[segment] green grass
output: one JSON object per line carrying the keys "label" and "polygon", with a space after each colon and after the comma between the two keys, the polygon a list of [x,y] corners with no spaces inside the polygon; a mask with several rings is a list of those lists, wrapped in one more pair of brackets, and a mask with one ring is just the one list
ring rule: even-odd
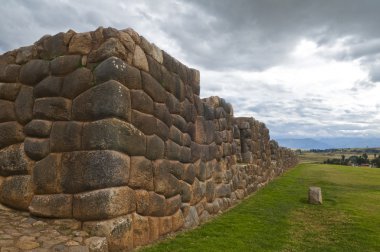
{"label": "green grass", "polygon": [[[283,175],[233,209],[210,222],[194,230],[184,233],[142,250],[146,252],[161,251],[318,251],[380,251],[380,169],[375,169],[341,166],[310,164],[301,164]],[[307,205],[308,186],[321,186],[323,195],[323,205]]]}

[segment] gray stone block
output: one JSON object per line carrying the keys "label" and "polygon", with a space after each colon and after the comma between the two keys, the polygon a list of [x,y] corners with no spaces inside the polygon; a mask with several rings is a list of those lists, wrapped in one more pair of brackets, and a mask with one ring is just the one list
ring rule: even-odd
{"label": "gray stone block", "polygon": [[34,86],[35,85],[47,76],[49,75],[49,70],[50,62],[45,60],[38,59],[34,59],[23,65],[20,71],[20,81],[21,83]]}

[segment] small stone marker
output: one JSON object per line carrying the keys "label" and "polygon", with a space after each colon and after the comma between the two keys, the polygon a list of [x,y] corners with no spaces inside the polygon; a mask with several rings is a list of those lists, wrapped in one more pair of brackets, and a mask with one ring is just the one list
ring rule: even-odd
{"label": "small stone marker", "polygon": [[309,203],[312,204],[322,204],[322,195],[321,188],[319,187],[309,187]]}

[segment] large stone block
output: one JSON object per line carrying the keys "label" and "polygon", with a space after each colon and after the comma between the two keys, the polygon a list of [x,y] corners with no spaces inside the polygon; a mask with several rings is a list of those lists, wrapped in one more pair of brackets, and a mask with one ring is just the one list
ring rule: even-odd
{"label": "large stone block", "polygon": [[32,87],[22,86],[20,91],[15,101],[15,111],[19,122],[23,124],[25,124],[31,120],[32,120],[33,116],[33,106],[34,104],[33,89]]}
{"label": "large stone block", "polygon": [[193,206],[191,206],[188,211],[186,215],[184,217],[184,228],[190,228],[198,226],[199,224],[200,223],[198,214],[196,208]]}
{"label": "large stone block", "polygon": [[0,83],[0,99],[8,100],[10,101],[14,101],[16,98],[21,87],[21,84],[19,83]]}
{"label": "large stone block", "polygon": [[177,195],[170,198],[166,199],[165,210],[165,215],[167,216],[172,215],[180,209],[181,203],[181,196],[179,195]]}
{"label": "large stone block", "polygon": [[169,139],[170,139],[179,145],[183,146],[183,134],[179,129],[172,125],[170,128],[169,133]]}
{"label": "large stone block", "polygon": [[172,119],[172,122],[174,126],[178,128],[181,132],[185,133],[188,132],[188,125],[184,118],[182,116],[178,115],[171,115]]}
{"label": "large stone block", "polygon": [[128,65],[122,60],[116,57],[110,57],[101,63],[96,67],[94,71],[95,81],[98,84],[111,80],[115,80],[121,83],[130,89],[140,89],[142,88],[140,71],[136,68]]}
{"label": "large stone block", "polygon": [[66,122],[62,121],[58,121],[53,123],[53,124],[50,136],[50,144],[52,152],[64,152],[80,150],[81,148],[81,140],[83,123],[79,122],[72,121]]}
{"label": "large stone block", "polygon": [[35,194],[53,194],[62,192],[62,188],[60,183],[61,179],[61,153],[52,153],[40,161],[36,162],[35,166],[32,172],[32,178]]}
{"label": "large stone block", "polygon": [[4,100],[0,100],[0,108],[1,106],[0,115],[0,122],[16,121],[15,107],[13,102]]}
{"label": "large stone block", "polygon": [[134,109],[144,113],[153,114],[154,109],[154,105],[153,101],[150,97],[150,96],[145,93],[144,91],[140,90],[131,90],[131,103],[132,109]]}
{"label": "large stone block", "polygon": [[66,44],[69,39],[73,34],[71,33],[65,33],[61,32],[53,36],[50,36],[46,38],[42,41],[42,45],[43,47],[41,51],[41,57],[49,59],[55,58],[55,57],[66,54],[67,50]]}
{"label": "large stone block", "polygon": [[144,189],[150,191],[154,190],[153,175],[153,166],[152,161],[149,160],[142,156],[133,156],[132,158],[131,156],[130,172],[130,176],[129,180],[128,185],[133,188]]}
{"label": "large stone block", "polygon": [[183,181],[180,181],[180,185],[181,189],[180,191],[181,199],[182,202],[190,202],[192,199],[193,193],[192,186],[187,183]]}
{"label": "large stone block", "polygon": [[23,141],[25,137],[23,131],[23,126],[16,122],[6,122],[4,123],[0,123],[0,148],[3,148],[10,145],[22,142]]}
{"label": "large stone block", "polygon": [[165,197],[154,192],[150,191],[150,192],[143,190],[136,190],[136,203],[137,207],[136,210],[138,214],[146,216],[164,216],[165,214],[165,205],[166,207]]}
{"label": "large stone block", "polygon": [[37,57],[37,46],[35,45],[30,45],[32,46],[28,46],[19,48],[16,57],[16,61],[15,59],[16,64],[20,64],[20,65],[25,63],[32,59]]}
{"label": "large stone block", "polygon": [[66,99],[61,97],[51,97],[49,98],[42,98],[36,99],[34,104],[33,113],[34,118],[38,119],[57,120],[65,121],[66,120],[70,120],[71,116],[71,100]]}
{"label": "large stone block", "polygon": [[154,175],[155,175],[154,179],[155,191],[165,196],[166,197],[171,197],[175,195],[180,193],[181,189],[180,184],[178,180],[173,174],[173,169],[175,169],[176,164],[166,160],[159,160],[154,162]]}
{"label": "large stone block", "polygon": [[169,133],[169,129],[167,125],[161,121],[160,120],[156,120],[157,122],[157,127],[155,133],[158,136],[163,140],[166,141],[168,139]]}
{"label": "large stone block", "polygon": [[181,103],[179,101],[173,94],[169,93],[167,94],[167,98],[165,102],[165,103],[169,110],[171,114],[180,114],[181,110]]}
{"label": "large stone block", "polygon": [[63,96],[70,99],[73,99],[85,91],[89,89],[94,85],[93,83],[93,79],[92,72],[88,69],[84,67],[81,67],[66,76],[65,77],[62,86],[62,92],[61,90],[62,96]]}
{"label": "large stone block", "polygon": [[35,98],[50,97],[55,97],[60,96],[63,81],[63,77],[48,76],[36,85],[33,91],[34,96]]}
{"label": "large stone block", "polygon": [[117,81],[112,80],[96,86],[88,90],[80,95],[74,99],[73,104],[73,118],[76,120],[97,120],[105,118],[114,117],[118,117],[129,121],[130,115],[130,97],[129,90]]}
{"label": "large stone block", "polygon": [[19,175],[15,176],[8,177],[3,181],[2,188],[0,192],[0,202],[6,205],[17,209],[24,210],[28,210],[28,208],[33,196],[33,190],[32,185],[31,176],[27,175]]}
{"label": "large stone block", "polygon": [[149,236],[150,230],[149,221],[148,217],[144,217],[135,213],[133,215],[133,241],[134,247],[141,246],[148,244],[150,241],[150,234]]}
{"label": "large stone block", "polygon": [[97,190],[83,193],[75,194],[73,200],[73,217],[82,221],[107,219],[120,216],[125,215],[132,212],[136,210],[136,198],[134,190],[126,186],[116,187]]}
{"label": "large stone block", "polygon": [[28,158],[25,154],[23,144],[14,144],[16,145],[12,145],[0,150],[0,176],[6,176],[23,174],[27,174],[31,169],[33,164]]}
{"label": "large stone block", "polygon": [[84,54],[88,54],[90,51],[92,47],[92,41],[91,34],[88,32],[84,33],[79,33],[74,35],[71,40],[68,49],[69,53],[75,53]]}
{"label": "large stone block", "polygon": [[50,135],[52,124],[52,122],[50,121],[44,120],[40,120],[36,119],[31,121],[24,127],[24,131],[27,136],[38,137],[42,138],[45,137],[49,137]]}
{"label": "large stone block", "polygon": [[184,218],[181,210],[178,210],[172,217],[172,229],[173,231],[177,231],[183,227],[184,225]]}
{"label": "large stone block", "polygon": [[218,184],[220,185],[216,185],[215,190],[215,196],[218,198],[229,197],[231,194],[231,186],[228,184]]}
{"label": "large stone block", "polygon": [[129,177],[130,160],[129,156],[123,154],[115,151],[103,150],[97,151],[83,151],[63,153],[62,156],[62,176],[61,183],[64,193],[76,193],[88,190],[100,189],[103,188],[127,185]]}
{"label": "large stone block", "polygon": [[142,70],[149,72],[149,67],[148,62],[146,56],[144,52],[141,48],[140,46],[136,45],[133,57],[133,65]]}
{"label": "large stone block", "polygon": [[159,82],[161,83],[162,81],[162,70],[161,72],[162,65],[160,64],[149,55],[147,55],[147,59],[149,68],[149,72],[152,76],[154,78]]}
{"label": "large stone block", "polygon": [[167,97],[167,93],[164,88],[160,85],[160,83],[153,78],[150,74],[143,72],[141,72],[142,80],[142,85],[145,92],[156,102],[161,103],[165,103]]}
{"label": "large stone block", "polygon": [[192,184],[193,183],[196,176],[196,169],[194,165],[195,164],[185,164],[184,167],[184,171],[181,179],[185,181],[190,184]]}
{"label": "large stone block", "polygon": [[130,155],[145,155],[146,149],[146,138],[142,132],[141,132],[131,124],[117,119],[114,118],[110,119],[105,119],[85,124],[83,128],[83,136],[82,140],[84,149],[109,149],[116,150],[127,153]]}
{"label": "large stone block", "polygon": [[153,115],[157,118],[161,120],[163,122],[169,127],[171,127],[172,123],[172,118],[170,113],[166,105],[161,103],[155,103],[154,106],[154,110]]}
{"label": "large stone block", "polygon": [[310,204],[314,204],[319,205],[317,204],[322,204],[322,195],[321,188],[319,187],[309,187],[308,200]]}
{"label": "large stone block", "polygon": [[163,140],[159,137],[155,135],[151,135],[153,136],[148,136],[146,137],[147,145],[146,144],[147,147],[145,156],[149,159],[152,160],[160,159],[164,158],[165,150],[165,144]]}
{"label": "large stone block", "polygon": [[35,59],[29,61],[29,62],[22,66],[19,77],[21,83],[34,86],[36,84],[49,75],[49,71],[50,62],[45,60]]}
{"label": "large stone block", "polygon": [[99,62],[104,60],[110,57],[115,56],[123,59],[125,55],[129,54],[128,53],[121,42],[116,38],[109,38],[97,49],[96,50],[92,50],[90,54],[88,56],[88,60],[90,63]]}
{"label": "large stone block", "polygon": [[62,75],[67,74],[73,71],[80,66],[81,62],[81,56],[79,55],[67,55],[63,56],[60,56],[52,60],[50,64],[51,69],[51,73],[54,75]]}
{"label": "large stone block", "polygon": [[16,64],[11,64],[5,65],[1,64],[0,67],[0,81],[5,82],[17,82],[18,79],[21,66],[20,66]]}
{"label": "large stone block", "polygon": [[156,133],[157,131],[157,119],[153,116],[149,114],[142,113],[138,111],[134,110],[132,110],[131,117],[131,121],[133,125],[145,134],[148,135],[152,135]]}
{"label": "large stone block", "polygon": [[83,223],[83,230],[87,232],[92,236],[107,237],[109,251],[129,251],[133,249],[133,234],[132,215],[127,215],[104,221],[92,221]]}
{"label": "large stone block", "polygon": [[166,216],[164,217],[160,217],[160,228],[159,230],[160,236],[163,236],[171,232],[172,230],[172,217],[170,216]]}
{"label": "large stone block", "polygon": [[208,202],[213,202],[215,198],[215,185],[214,181],[210,180],[212,181],[207,181],[206,184],[206,190],[205,195]]}
{"label": "large stone block", "polygon": [[29,207],[29,210],[32,215],[41,217],[58,218],[72,218],[73,208],[73,196],[70,194],[51,194],[49,195],[34,195]]}
{"label": "large stone block", "polygon": [[40,160],[47,156],[50,152],[50,140],[48,139],[35,138],[31,138],[27,137],[24,141],[24,148],[25,152],[28,156],[29,157],[34,160]]}

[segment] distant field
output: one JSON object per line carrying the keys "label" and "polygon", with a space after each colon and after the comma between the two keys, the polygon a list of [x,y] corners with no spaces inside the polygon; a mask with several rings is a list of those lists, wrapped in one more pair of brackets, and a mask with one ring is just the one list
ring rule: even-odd
{"label": "distant field", "polygon": [[363,153],[367,153],[370,161],[374,158],[374,154],[370,152],[372,151],[376,151],[380,150],[378,148],[364,149],[356,148],[354,148],[350,149],[344,149],[328,152],[321,152],[315,153],[317,152],[301,151],[298,155],[300,163],[324,163],[322,162],[328,159],[336,158],[340,159],[345,154],[345,158],[349,158],[351,156],[355,155],[359,156],[363,154]]}
{"label": "distant field", "polygon": [[[380,169],[376,169],[331,165],[301,164],[277,179],[235,208],[212,221],[196,229],[142,250],[147,252],[160,251],[284,251],[380,251]],[[308,186],[321,186],[323,194],[324,205],[308,205],[307,200]]]}

